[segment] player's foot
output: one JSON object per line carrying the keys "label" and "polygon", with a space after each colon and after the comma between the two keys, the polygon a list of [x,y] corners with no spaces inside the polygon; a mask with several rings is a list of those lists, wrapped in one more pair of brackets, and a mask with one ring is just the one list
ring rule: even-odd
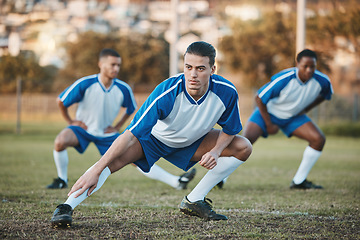
{"label": "player's foot", "polygon": [[185,196],[180,205],[180,211],[184,213],[185,214],[193,216],[197,216],[204,219],[209,220],[226,220],[228,219],[225,215],[218,214],[212,209],[211,200],[207,198],[204,198],[204,200],[200,200],[192,203],[188,200],[186,196]]}
{"label": "player's foot", "polygon": [[306,180],[306,179],[301,183],[299,184],[295,184],[293,180],[291,184],[290,185],[290,189],[304,189],[302,190],[311,189],[322,189],[324,188],[320,185],[316,185],[309,181]]}
{"label": "player's foot", "polygon": [[179,177],[179,184],[177,188],[177,189],[182,190],[182,189],[186,189],[189,182],[193,179],[196,174],[196,170],[194,167],[192,170],[185,173]]}
{"label": "player's foot", "polygon": [[49,189],[60,189],[67,188],[67,183],[65,181],[58,177],[59,178],[57,178],[52,181],[54,182],[50,184],[46,187]]}
{"label": "player's foot", "polygon": [[73,210],[71,206],[67,204],[61,204],[56,207],[56,208],[51,219],[51,223],[52,227],[57,228],[66,228],[71,226],[72,220],[72,216]]}

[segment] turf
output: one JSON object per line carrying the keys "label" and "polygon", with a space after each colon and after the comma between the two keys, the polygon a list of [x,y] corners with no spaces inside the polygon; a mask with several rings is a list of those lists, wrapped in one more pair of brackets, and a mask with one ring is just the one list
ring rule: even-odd
{"label": "turf", "polygon": [[[230,217],[228,221],[213,222],[186,216],[180,213],[178,206],[184,196],[190,191],[207,171],[197,165],[198,174],[187,190],[175,190],[165,184],[146,178],[133,167],[129,166],[111,176],[100,190],[75,209],[73,217],[73,227],[64,230],[51,228],[50,219],[55,207],[66,200],[68,190],[48,190],[44,188],[57,175],[52,157],[53,141],[57,133],[63,125],[33,125],[23,126],[22,135],[17,135],[0,127],[0,194],[1,200],[0,217],[0,239],[360,239],[360,160],[359,138],[329,137],[323,154],[311,172],[308,179],[324,186],[325,190],[289,190],[289,184],[299,164],[306,143],[295,138],[288,139],[281,135],[259,140],[253,147],[253,153],[249,160],[233,173],[222,190],[214,189],[207,196],[213,200],[215,210]],[[81,155],[73,149],[68,150],[70,159],[69,172],[70,186],[90,166],[99,159],[99,153],[94,145],[90,145],[88,151]],[[161,159],[158,164],[173,174],[179,175],[184,172]]]}

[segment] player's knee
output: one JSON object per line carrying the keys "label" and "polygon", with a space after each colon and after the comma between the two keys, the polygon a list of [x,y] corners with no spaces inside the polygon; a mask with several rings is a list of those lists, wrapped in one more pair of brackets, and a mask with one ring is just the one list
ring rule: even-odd
{"label": "player's knee", "polygon": [[325,135],[321,133],[318,134],[313,137],[311,143],[310,141],[310,146],[311,146],[315,149],[321,151],[323,148],[325,144],[326,140]]}
{"label": "player's knee", "polygon": [[57,151],[61,151],[66,149],[66,147],[64,139],[61,135],[59,135],[55,138],[54,145],[54,149]]}
{"label": "player's knee", "polygon": [[236,147],[236,152],[234,156],[239,159],[243,161],[246,161],[248,159],[252,152],[252,145],[248,139],[244,138],[243,139],[243,140],[238,143]]}

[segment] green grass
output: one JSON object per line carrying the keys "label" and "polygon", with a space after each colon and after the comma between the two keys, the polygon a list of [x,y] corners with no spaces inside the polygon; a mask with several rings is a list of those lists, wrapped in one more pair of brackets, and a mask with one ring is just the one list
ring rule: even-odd
{"label": "green grass", "polygon": [[[0,195],[1,199],[0,216],[0,239],[359,239],[360,225],[360,160],[360,140],[355,138],[335,137],[329,136],[323,153],[307,179],[324,186],[324,190],[297,191],[289,190],[289,184],[300,162],[306,143],[295,138],[287,139],[281,135],[259,140],[254,146],[251,158],[232,174],[222,190],[212,190],[207,196],[213,200],[215,210],[230,217],[228,221],[210,222],[194,217],[187,217],[179,212],[178,206],[184,195],[188,194],[206,172],[202,167],[196,166],[198,173],[188,190],[177,191],[162,183],[146,178],[130,165],[111,176],[100,190],[77,207],[74,212],[72,228],[65,230],[51,229],[49,220],[56,206],[65,201],[68,190],[48,190],[44,188],[57,175],[52,156],[53,140],[64,124],[24,124],[21,135],[17,135],[8,130],[9,125],[0,125]],[[84,171],[100,158],[95,145],[90,145],[85,154],[79,154],[73,149],[68,150],[70,159],[69,172],[70,184],[73,184]],[[179,175],[184,172],[161,159],[158,164],[173,174]]]}

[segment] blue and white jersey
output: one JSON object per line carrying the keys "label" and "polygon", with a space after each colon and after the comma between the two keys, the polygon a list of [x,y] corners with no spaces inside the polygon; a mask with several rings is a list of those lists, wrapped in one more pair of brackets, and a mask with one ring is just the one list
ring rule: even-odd
{"label": "blue and white jersey", "polygon": [[181,148],[189,146],[197,140],[208,133],[214,126],[217,122],[222,127],[224,132],[230,135],[234,135],[238,133],[243,129],[240,120],[238,101],[238,94],[233,84],[227,80],[217,75],[212,75],[209,80],[209,87],[206,93],[199,100],[195,101],[186,90],[184,74],[180,74],[164,81],[157,86],[136,114],[128,128],[138,139],[147,138],[152,134],[158,140],[168,146],[174,148]]}
{"label": "blue and white jersey", "polygon": [[87,127],[87,132],[92,135],[99,137],[107,137],[116,133],[104,133],[104,131],[107,127],[112,125],[119,112],[122,107],[126,108],[126,113],[130,115],[136,110],[136,102],[132,91],[128,84],[118,79],[114,79],[111,86],[107,89],[100,80],[98,74],[80,78],[61,93],[59,96],[65,107],[68,107],[75,103],[78,103],[76,114],[76,119],[85,123]]}
{"label": "blue and white jersey", "polygon": [[283,119],[288,119],[298,114],[308,106],[320,95],[326,100],[330,100],[333,93],[332,86],[328,77],[324,74],[317,70],[315,72],[312,78],[304,83],[298,78],[298,68],[294,67],[289,69],[284,70],[274,75],[269,83],[265,84],[258,92],[258,96],[267,107],[268,112],[278,118]]}

